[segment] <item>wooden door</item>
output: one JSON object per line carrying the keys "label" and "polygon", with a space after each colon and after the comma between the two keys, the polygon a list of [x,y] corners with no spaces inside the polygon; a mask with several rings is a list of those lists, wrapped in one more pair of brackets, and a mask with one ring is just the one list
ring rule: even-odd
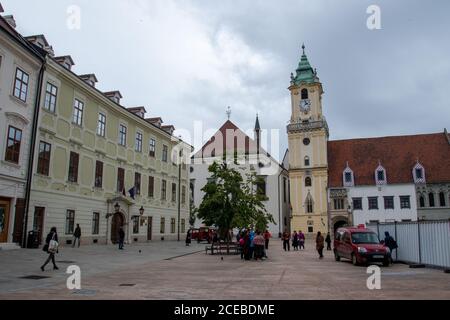
{"label": "wooden door", "polygon": [[42,243],[43,234],[44,230],[44,224],[45,208],[43,207],[35,207],[33,223],[33,231],[37,232],[38,234],[38,242],[40,246]]}
{"label": "wooden door", "polygon": [[152,240],[152,217],[148,217],[147,232],[147,240],[150,241]]}
{"label": "wooden door", "polygon": [[121,213],[117,213],[113,215],[111,227],[111,241],[113,244],[117,244],[119,241],[119,233],[120,227],[123,227],[124,223],[124,219],[122,214]]}
{"label": "wooden door", "polygon": [[25,205],[25,199],[17,199],[16,202],[15,216],[14,223],[13,242],[21,244],[22,243],[23,233],[23,224]]}
{"label": "wooden door", "polygon": [[10,201],[8,200],[0,200],[0,243],[3,242],[7,242],[8,240],[8,227],[9,223],[10,207]]}

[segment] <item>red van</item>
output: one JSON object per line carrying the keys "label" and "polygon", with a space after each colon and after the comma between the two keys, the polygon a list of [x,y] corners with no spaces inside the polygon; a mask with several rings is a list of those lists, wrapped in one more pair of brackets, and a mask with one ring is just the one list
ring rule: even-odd
{"label": "red van", "polygon": [[364,226],[359,226],[357,227],[348,227],[340,228],[337,230],[334,242],[334,250],[335,260],[338,261],[342,258],[350,259],[354,265],[362,264],[366,264],[370,262],[382,262],[384,266],[389,266],[391,259],[391,254],[390,249],[381,244],[377,234]]}

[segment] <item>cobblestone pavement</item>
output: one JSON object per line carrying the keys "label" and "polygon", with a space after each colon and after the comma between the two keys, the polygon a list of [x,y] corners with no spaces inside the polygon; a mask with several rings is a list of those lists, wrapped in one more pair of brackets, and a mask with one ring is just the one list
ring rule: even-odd
{"label": "cobblestone pavement", "polygon": [[[269,250],[269,259],[265,261],[242,261],[239,256],[211,256],[204,253],[205,244],[187,247],[181,242],[161,242],[128,246],[123,252],[112,246],[93,246],[77,249],[63,248],[57,258],[60,270],[53,271],[49,265],[44,273],[39,268],[46,256],[41,250],[21,250],[0,252],[0,300],[7,299],[283,299],[450,299],[450,275],[440,270],[428,269],[411,269],[406,265],[398,264],[388,267],[382,267],[381,290],[368,290],[366,284],[368,276],[365,267],[354,267],[348,261],[335,262],[331,251],[325,252],[324,260],[319,260],[311,244],[307,244],[307,251],[283,252],[280,240],[272,240]],[[65,273],[66,266],[73,264],[80,266],[82,274],[82,290],[67,290],[66,280],[69,275]],[[28,275],[48,276],[49,278],[34,280],[20,278]]]}

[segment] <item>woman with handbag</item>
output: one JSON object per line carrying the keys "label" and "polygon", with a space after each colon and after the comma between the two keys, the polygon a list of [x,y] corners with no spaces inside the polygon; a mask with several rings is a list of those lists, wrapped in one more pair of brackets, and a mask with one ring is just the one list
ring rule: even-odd
{"label": "woman with handbag", "polygon": [[49,234],[48,234],[46,238],[46,242],[43,248],[43,251],[48,253],[49,255],[45,263],[41,266],[41,270],[44,271],[46,266],[50,261],[51,260],[53,264],[53,268],[54,270],[58,270],[59,269],[56,265],[55,260],[55,255],[58,251],[58,239],[56,227],[52,227]]}

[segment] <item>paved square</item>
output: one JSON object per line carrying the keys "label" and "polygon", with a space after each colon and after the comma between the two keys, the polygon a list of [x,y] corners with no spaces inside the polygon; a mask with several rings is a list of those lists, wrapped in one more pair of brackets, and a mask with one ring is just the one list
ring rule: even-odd
{"label": "paved square", "polygon": [[[181,242],[163,242],[129,245],[124,251],[120,251],[114,246],[95,246],[76,248],[62,248],[57,258],[60,270],[53,271],[50,265],[44,273],[39,268],[47,256],[40,250],[25,249],[13,251],[0,251],[0,299],[218,299],[397,299],[450,299],[450,275],[440,270],[428,269],[410,269],[407,265],[397,264],[386,268],[382,267],[381,290],[368,290],[366,286],[367,275],[365,267],[354,267],[347,261],[335,262],[331,251],[325,252],[324,260],[319,260],[311,242],[306,244],[307,250],[284,252],[281,248],[281,241],[273,238],[269,250],[269,259],[265,261],[241,261],[239,256],[213,256],[204,254],[204,244],[199,245],[194,243],[188,248]],[[65,269],[72,264],[80,266],[82,275],[81,290],[68,290],[66,286],[67,275]],[[43,276],[49,278],[37,279],[23,279],[28,276]]]}

